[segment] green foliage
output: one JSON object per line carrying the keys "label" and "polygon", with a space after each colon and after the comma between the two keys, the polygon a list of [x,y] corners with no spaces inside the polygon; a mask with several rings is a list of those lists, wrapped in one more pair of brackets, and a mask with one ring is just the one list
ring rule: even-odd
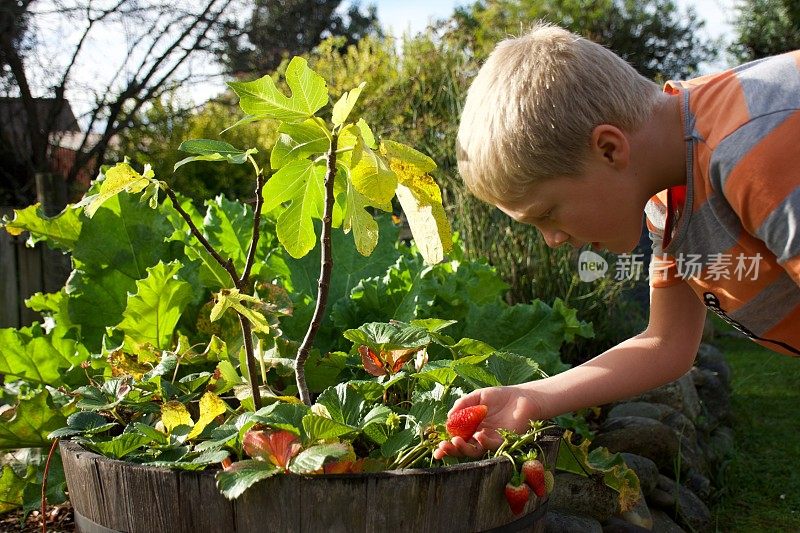
{"label": "green foliage", "polygon": [[[642,320],[630,320],[639,312],[624,293],[632,284],[605,278],[592,283],[581,283],[577,275],[575,253],[565,247],[551,251],[535,228],[514,223],[503,213],[479,201],[467,192],[457,171],[455,143],[460,109],[470,82],[479,65],[478,58],[451,34],[442,40],[432,33],[403,38],[403,56],[398,56],[394,43],[366,39],[342,51],[331,41],[325,42],[309,57],[309,64],[320,72],[332,73],[328,78],[331,94],[341,95],[352,79],[366,79],[371,90],[364,93],[355,109],[363,109],[365,120],[378,125],[378,134],[388,134],[429,154],[438,166],[432,174],[442,186],[442,198],[454,230],[459,233],[466,259],[479,260],[486,259],[509,285],[506,297],[511,303],[525,303],[539,299],[551,305],[559,298],[578,311],[578,318],[594,324],[595,337],[579,339],[562,347],[562,358],[573,363],[600,352],[632,334],[643,324]],[[505,36],[508,30],[497,29],[499,35]]]}
{"label": "green foliage", "polygon": [[682,12],[674,0],[597,0],[593,1],[579,0],[480,0],[466,7],[457,8],[453,18],[455,24],[448,35],[454,41],[470,48],[477,57],[485,58],[497,42],[509,35],[520,35],[536,21],[542,20],[556,24],[607,46],[631,64],[643,75],[649,78],[685,78],[696,72],[698,64],[715,59],[716,53],[713,46],[698,35],[705,24],[698,19],[694,10],[690,8]]}
{"label": "green foliage", "polygon": [[380,35],[375,6],[370,6],[363,13],[358,2],[351,2],[346,11],[340,10],[341,0],[284,0],[278,4],[263,0],[246,4],[246,8],[251,10],[246,20],[237,24],[231,20],[221,39],[222,43],[218,52],[222,63],[234,74],[267,72],[275,69],[284,58],[306,53],[316,47],[325,35],[339,36],[346,44],[351,44],[368,35],[375,34]]}
{"label": "green foliage", "polygon": [[736,4],[736,12],[734,24],[736,35],[736,40],[731,47],[731,51],[737,59],[743,62],[757,59],[790,51],[800,48],[800,4],[795,0],[745,0]]}

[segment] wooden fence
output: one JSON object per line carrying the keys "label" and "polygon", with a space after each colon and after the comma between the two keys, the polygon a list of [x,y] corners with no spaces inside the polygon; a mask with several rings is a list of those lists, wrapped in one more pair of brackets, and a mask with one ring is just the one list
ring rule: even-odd
{"label": "wooden fence", "polygon": [[[64,285],[69,273],[69,258],[60,252],[49,249],[41,243],[32,248],[26,246],[27,234],[12,236],[0,228],[0,327],[20,327],[28,325],[40,318],[38,314],[27,308],[24,303],[25,299],[38,292],[56,292]],[[7,214],[11,216],[14,211],[10,208],[0,207],[0,216]]]}

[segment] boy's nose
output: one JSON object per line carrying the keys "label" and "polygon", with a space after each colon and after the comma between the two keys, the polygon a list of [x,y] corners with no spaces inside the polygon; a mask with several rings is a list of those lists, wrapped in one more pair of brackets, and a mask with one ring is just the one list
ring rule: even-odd
{"label": "boy's nose", "polygon": [[556,248],[569,240],[569,235],[563,232],[555,230],[551,230],[547,231],[542,231],[543,236],[547,245],[551,248]]}

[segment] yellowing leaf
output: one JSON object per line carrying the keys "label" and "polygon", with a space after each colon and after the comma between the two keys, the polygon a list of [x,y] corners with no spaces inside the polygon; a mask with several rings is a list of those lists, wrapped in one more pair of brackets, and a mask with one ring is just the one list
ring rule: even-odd
{"label": "yellowing leaf", "polygon": [[356,190],[364,196],[370,203],[379,204],[384,204],[390,201],[394,195],[398,180],[392,169],[387,166],[385,160],[368,147],[361,138],[355,146],[352,157],[350,178]]}
{"label": "yellowing leaf", "polygon": [[367,82],[362,82],[359,86],[348,92],[345,92],[333,107],[332,116],[332,123],[337,126],[344,124],[353,108]]}
{"label": "yellowing leaf", "polygon": [[164,403],[161,408],[162,418],[161,420],[166,430],[170,433],[178,426],[182,425],[193,426],[193,421],[187,409],[181,402],[174,400]]}
{"label": "yellowing leaf", "polygon": [[381,142],[381,153],[390,159],[397,159],[403,162],[411,165],[417,168],[421,173],[429,173],[436,169],[437,165],[430,157],[409,146],[386,139]]}
{"label": "yellowing leaf", "polygon": [[215,303],[210,313],[209,319],[213,322],[219,319],[226,310],[232,309],[248,319],[256,331],[260,331],[264,333],[269,333],[269,324],[265,316],[259,312],[244,306],[242,302],[244,301],[261,306],[264,305],[262,301],[255,297],[240,293],[238,289],[224,289],[215,294]]}
{"label": "yellowing leaf", "polygon": [[603,480],[606,485],[618,492],[619,509],[624,512],[630,509],[637,503],[640,493],[640,484],[636,473],[626,465],[624,460],[619,453],[612,453],[606,448],[599,447],[589,451],[591,442],[585,438],[580,445],[574,445],[570,442],[572,431],[565,431],[559,451],[557,463],[557,469],[585,476],[595,474],[603,475]]}
{"label": "yellowing leaf", "polygon": [[439,262],[444,258],[444,253],[449,252],[452,248],[451,228],[442,204],[441,193],[438,186],[429,175],[418,172],[416,168],[393,158],[390,163],[398,176],[400,182],[397,187],[396,194],[408,221],[415,243],[427,264],[434,264]]}
{"label": "yellowing leaf", "polygon": [[361,255],[366,256],[372,255],[371,254],[378,242],[378,225],[372,215],[365,209],[369,204],[364,196],[358,192],[348,179],[346,194],[346,200],[342,230],[346,234],[352,230],[356,248]]}
{"label": "yellowing leaf", "polygon": [[138,193],[145,189],[153,180],[154,174],[149,165],[145,166],[144,175],[137,173],[127,162],[117,164],[106,172],[105,177],[100,186],[98,194],[85,197],[77,206],[85,206],[84,212],[90,219],[105,201],[122,192]]}
{"label": "yellowing leaf", "polygon": [[206,426],[218,416],[225,413],[227,409],[226,404],[215,394],[211,392],[206,392],[201,398],[199,403],[200,415],[198,420],[186,438],[191,439],[200,434]]}
{"label": "yellowing leaf", "polygon": [[153,367],[140,363],[135,355],[124,352],[121,348],[111,352],[108,357],[108,361],[111,367],[112,376],[117,377],[125,375],[130,375],[136,380],[141,379],[142,375],[150,370]]}

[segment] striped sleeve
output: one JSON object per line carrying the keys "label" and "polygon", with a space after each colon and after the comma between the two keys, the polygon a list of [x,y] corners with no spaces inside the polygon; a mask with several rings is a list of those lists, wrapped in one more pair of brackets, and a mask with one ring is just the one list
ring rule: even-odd
{"label": "striped sleeve", "polygon": [[740,220],[744,230],[761,240],[776,257],[778,262],[796,283],[800,286],[800,161],[798,157],[797,140],[800,136],[800,109],[786,109],[754,119],[724,139],[719,145],[712,156],[710,170],[712,182],[722,193]]}
{"label": "striped sleeve", "polygon": [[649,285],[654,288],[669,287],[681,281],[675,258],[663,251],[663,236],[666,219],[666,205],[659,196],[653,196],[645,208],[647,229],[652,243],[652,255],[649,267]]}

